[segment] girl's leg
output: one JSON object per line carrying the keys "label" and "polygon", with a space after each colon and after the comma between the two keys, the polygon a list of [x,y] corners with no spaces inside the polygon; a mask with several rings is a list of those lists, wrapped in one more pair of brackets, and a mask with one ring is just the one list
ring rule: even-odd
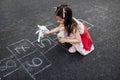
{"label": "girl's leg", "polygon": [[88,54],[95,49],[94,48],[93,44],[90,51],[86,50],[83,48],[83,44],[81,43],[79,44],[74,44],[74,45],[76,49],[80,54],[84,55],[84,56]]}

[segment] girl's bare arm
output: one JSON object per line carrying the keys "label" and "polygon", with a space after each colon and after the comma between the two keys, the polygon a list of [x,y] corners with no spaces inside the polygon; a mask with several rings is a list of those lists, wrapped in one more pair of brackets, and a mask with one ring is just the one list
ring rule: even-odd
{"label": "girl's bare arm", "polygon": [[59,26],[49,31],[43,33],[46,34],[50,34],[55,33],[60,31],[61,25],[59,25]]}

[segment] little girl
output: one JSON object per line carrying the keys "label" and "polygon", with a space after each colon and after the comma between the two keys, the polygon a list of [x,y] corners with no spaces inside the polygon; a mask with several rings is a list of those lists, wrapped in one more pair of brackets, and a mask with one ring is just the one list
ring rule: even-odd
{"label": "little girl", "polygon": [[77,50],[80,54],[85,55],[89,54],[92,50],[93,52],[94,48],[92,40],[86,26],[75,18],[73,17],[72,16],[72,12],[71,8],[67,7],[69,6],[67,5],[61,4],[63,5],[59,5],[58,8],[57,6],[55,11],[57,22],[61,24],[59,26],[55,28],[50,31],[44,32],[44,34],[49,34],[57,32],[60,32],[57,35],[57,36],[59,40],[59,42],[64,43],[68,43],[72,44],[72,47],[69,48],[69,52],[71,53],[75,53]]}

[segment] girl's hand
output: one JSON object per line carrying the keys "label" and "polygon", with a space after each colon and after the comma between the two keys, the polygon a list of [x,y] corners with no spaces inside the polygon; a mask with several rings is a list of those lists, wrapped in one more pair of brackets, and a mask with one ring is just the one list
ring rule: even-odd
{"label": "girl's hand", "polygon": [[66,39],[64,38],[59,38],[59,42],[64,43],[66,42]]}
{"label": "girl's hand", "polygon": [[45,35],[50,34],[50,32],[48,31],[42,33]]}

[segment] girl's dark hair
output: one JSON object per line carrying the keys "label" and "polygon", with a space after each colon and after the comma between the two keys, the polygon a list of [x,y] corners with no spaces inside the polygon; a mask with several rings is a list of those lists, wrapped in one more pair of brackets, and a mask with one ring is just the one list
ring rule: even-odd
{"label": "girl's dark hair", "polygon": [[69,37],[70,36],[70,32],[71,34],[75,28],[76,30],[77,24],[75,20],[73,20],[72,16],[72,12],[71,8],[67,7],[69,6],[65,4],[61,4],[63,5],[58,5],[60,6],[56,7],[55,13],[57,17],[58,16],[65,20],[64,23],[65,29]]}

